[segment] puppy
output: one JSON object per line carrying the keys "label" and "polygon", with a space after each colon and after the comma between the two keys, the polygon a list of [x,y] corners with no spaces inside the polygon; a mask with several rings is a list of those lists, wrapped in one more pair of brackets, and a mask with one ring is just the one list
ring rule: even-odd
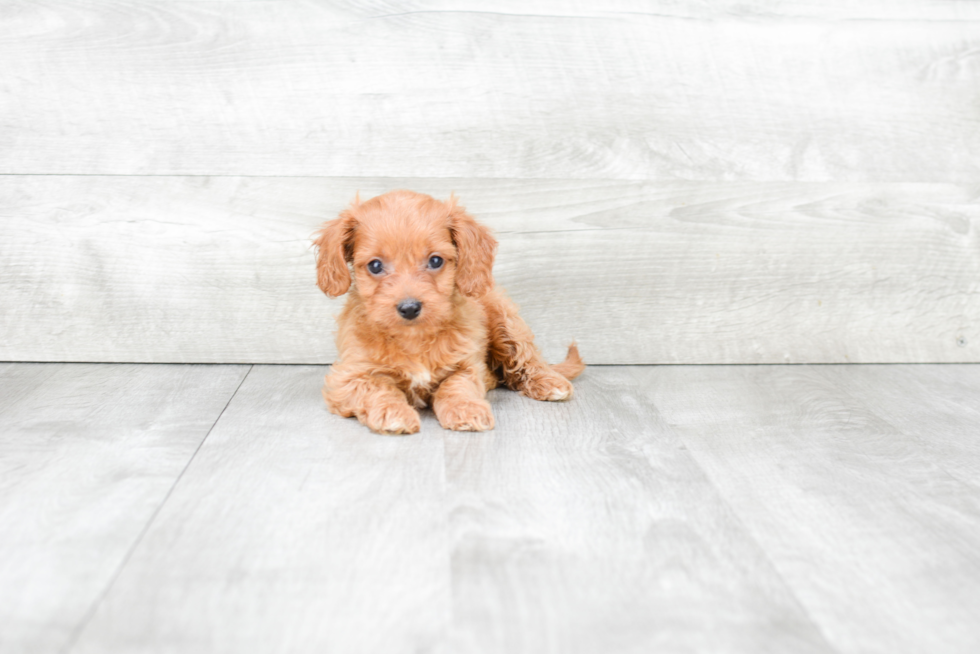
{"label": "puppy", "polygon": [[325,379],[323,395],[330,411],[344,417],[355,416],[373,431],[389,434],[415,433],[421,428],[418,409],[430,404],[443,429],[481,431],[494,428],[494,418],[485,392],[501,384],[536,400],[565,401],[573,395],[571,382],[585,367],[573,343],[564,362],[550,367],[534,345],[532,332],[518,314],[516,305],[493,284],[492,267],[497,243],[488,229],[476,222],[452,196],[446,203],[412,191],[394,191],[360,203],[358,199],[335,219],[324,224],[316,234],[318,287],[329,296],[349,295],[338,320],[337,344],[339,356]]}

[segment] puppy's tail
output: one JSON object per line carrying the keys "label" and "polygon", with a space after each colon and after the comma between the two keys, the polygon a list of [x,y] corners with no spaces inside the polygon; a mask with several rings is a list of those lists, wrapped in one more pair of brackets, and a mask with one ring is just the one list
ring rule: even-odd
{"label": "puppy's tail", "polygon": [[582,373],[586,367],[578,351],[577,344],[573,342],[569,347],[566,358],[562,363],[551,366],[553,370],[557,372],[570,381]]}

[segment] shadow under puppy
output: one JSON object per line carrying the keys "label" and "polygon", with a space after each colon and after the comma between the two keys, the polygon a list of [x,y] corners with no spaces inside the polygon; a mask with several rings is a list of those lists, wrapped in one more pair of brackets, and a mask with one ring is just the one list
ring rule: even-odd
{"label": "shadow under puppy", "polygon": [[412,191],[394,191],[363,202],[357,200],[335,219],[324,224],[316,234],[318,287],[331,298],[350,292],[338,320],[337,344],[339,355],[325,379],[323,394],[330,411],[344,417],[355,416],[371,430],[384,433],[415,433],[421,426],[417,409],[430,405],[444,429],[482,431],[494,428],[494,418],[485,392],[501,384],[537,400],[565,401],[573,395],[571,380],[585,369],[575,345],[570,345],[565,362],[551,367],[534,345],[532,332],[518,314],[516,305],[493,284],[492,267],[497,243],[488,229],[475,221],[452,197],[446,203]]}

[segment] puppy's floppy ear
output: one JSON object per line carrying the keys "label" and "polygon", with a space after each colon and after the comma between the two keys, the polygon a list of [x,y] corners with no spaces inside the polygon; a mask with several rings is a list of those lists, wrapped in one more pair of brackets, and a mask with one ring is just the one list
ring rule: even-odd
{"label": "puppy's floppy ear", "polygon": [[456,274],[455,281],[457,287],[464,295],[474,298],[483,297],[493,286],[492,269],[497,242],[488,228],[480,224],[461,207],[457,205],[456,197],[451,196],[447,203],[450,209],[449,226],[457,252]]}
{"label": "puppy's floppy ear", "polygon": [[352,258],[353,240],[356,222],[350,211],[345,209],[336,219],[326,222],[314,236],[314,243],[317,247],[317,284],[324,293],[331,297],[337,297],[347,292],[351,284],[351,275],[346,262]]}

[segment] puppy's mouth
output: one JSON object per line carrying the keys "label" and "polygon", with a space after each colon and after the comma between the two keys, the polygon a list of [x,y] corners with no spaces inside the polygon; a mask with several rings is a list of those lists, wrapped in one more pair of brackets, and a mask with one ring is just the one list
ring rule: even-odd
{"label": "puppy's mouth", "polygon": [[399,316],[408,323],[415,321],[418,318],[422,311],[422,304],[419,300],[412,298],[401,301],[396,307],[396,310]]}

